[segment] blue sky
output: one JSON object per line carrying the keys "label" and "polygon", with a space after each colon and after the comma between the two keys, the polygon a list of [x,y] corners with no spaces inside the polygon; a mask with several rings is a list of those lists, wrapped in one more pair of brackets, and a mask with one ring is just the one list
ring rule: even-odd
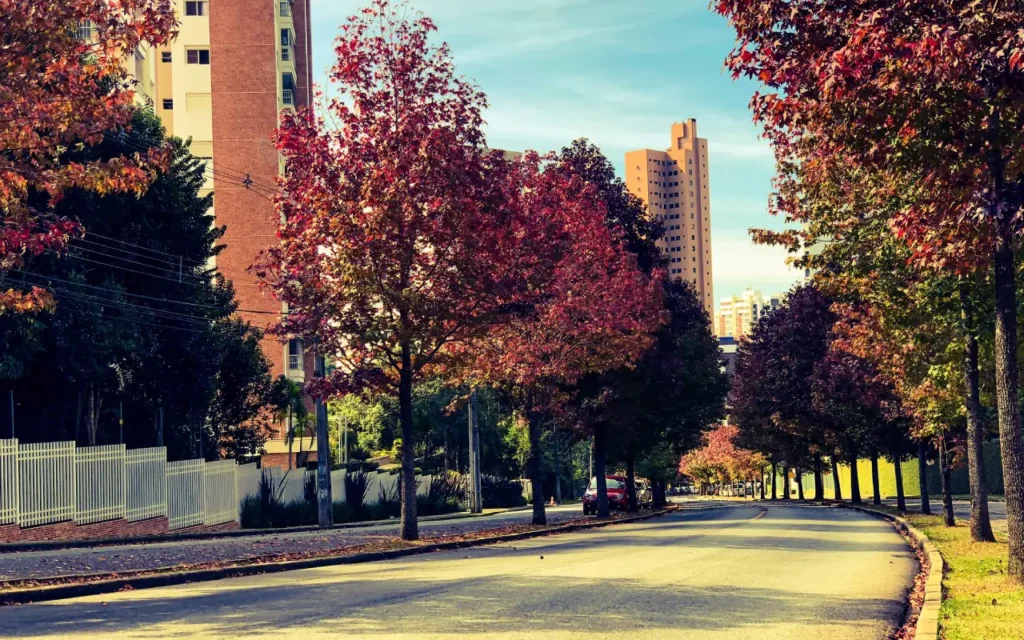
{"label": "blue sky", "polygon": [[[439,37],[451,46],[458,72],[475,80],[490,98],[486,130],[489,146],[514,150],[555,151],[581,135],[596,143],[622,174],[625,151],[641,148],[662,149],[668,147],[670,123],[696,117],[700,136],[709,139],[714,291],[716,299],[740,293],[747,287],[760,288],[765,294],[787,290],[798,274],[787,267],[783,250],[753,246],[749,238],[749,227],[779,228],[782,222],[766,214],[774,163],[767,143],[759,139],[747,107],[754,85],[744,81],[734,82],[722,64],[732,47],[733,33],[723,19],[709,11],[705,0],[413,0],[413,6],[431,16],[439,27]],[[314,80],[321,85],[333,60],[333,42],[344,19],[364,5],[363,0],[312,0]]]}

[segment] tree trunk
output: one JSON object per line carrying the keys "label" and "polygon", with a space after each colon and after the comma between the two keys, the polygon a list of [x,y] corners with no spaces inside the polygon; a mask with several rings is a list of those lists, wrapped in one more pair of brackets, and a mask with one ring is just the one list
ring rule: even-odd
{"label": "tree trunk", "polygon": [[822,458],[820,454],[816,454],[814,464],[814,474],[815,496],[815,501],[825,501],[824,491],[823,466]]}
{"label": "tree trunk", "polygon": [[667,503],[665,492],[665,480],[659,480],[652,483],[652,498],[653,506],[658,507],[664,507]]}
{"label": "tree trunk", "polygon": [[413,386],[411,346],[407,341],[402,344],[402,368],[400,372],[399,387],[400,422],[402,437],[401,468],[402,483],[401,492],[401,539],[409,541],[418,540],[417,504],[416,503],[417,489],[415,477],[415,457],[412,391]]}
{"label": "tree trunk", "polygon": [[102,399],[99,397],[94,385],[90,384],[87,391],[88,401],[86,420],[87,442],[89,446],[96,446],[98,435],[98,423],[102,405]]}
{"label": "tree trunk", "polygon": [[838,501],[842,501],[842,495],[841,484],[839,475],[838,456],[834,453],[831,457],[831,463],[833,480],[834,490],[834,499]]}
{"label": "tree trunk", "polygon": [[782,500],[790,500],[789,474],[789,469],[788,464],[783,464],[783,475]]}
{"label": "tree trunk", "polygon": [[925,442],[922,440],[918,442],[918,460],[920,489],[921,507],[921,513],[927,515],[931,515],[930,500],[927,484],[927,454]]}
{"label": "tree trunk", "polygon": [[795,469],[796,480],[798,493],[798,499],[803,502],[805,499],[803,481],[803,474],[802,470],[799,467]]}
{"label": "tree trunk", "polygon": [[85,393],[82,387],[80,385],[77,389],[77,397],[75,418],[74,427],[74,439],[76,443],[80,442],[83,407],[85,397]]}
{"label": "tree trunk", "polygon": [[638,506],[634,474],[634,461],[631,453],[626,460],[626,470],[628,509],[631,512],[637,512]]}
{"label": "tree trunk", "polygon": [[856,504],[862,504],[862,498],[859,483],[858,454],[857,450],[854,448],[850,456],[851,490],[851,503]]}
{"label": "tree trunk", "polygon": [[1013,232],[1009,225],[1003,224],[997,236],[995,256],[996,316],[995,356],[997,401],[1008,532],[1008,574],[1013,581],[1024,582],[1024,436],[1021,429],[1019,405],[1017,346],[1017,320]]}
{"label": "tree trunk", "polygon": [[880,493],[880,483],[878,461],[878,454],[876,450],[872,450],[871,455],[872,475],[873,497],[873,504],[877,505],[881,505],[882,501]]}
{"label": "tree trunk", "polygon": [[904,513],[907,511],[900,456],[897,448],[893,447],[891,452],[894,468],[897,493],[897,508],[900,513]]}
{"label": "tree trunk", "polygon": [[773,501],[777,500],[777,464],[774,462],[772,462],[771,471],[771,500]]}
{"label": "tree trunk", "polygon": [[764,474],[762,471],[759,484],[760,486],[760,500],[763,501],[765,500],[765,481]]}
{"label": "tree trunk", "polygon": [[533,517],[532,524],[537,525],[547,525],[546,516],[542,461],[542,429],[539,417],[529,412],[528,418],[529,438],[529,469],[533,495]]}
{"label": "tree trunk", "polygon": [[953,509],[953,501],[951,485],[951,457],[947,447],[946,437],[944,435],[939,438],[939,456],[941,481],[943,494],[943,511],[945,526],[950,527],[955,526],[955,517]]}
{"label": "tree trunk", "polygon": [[970,527],[972,540],[995,542],[990,519],[988,504],[988,491],[985,476],[985,466],[983,454],[983,442],[984,438],[981,414],[977,331],[973,306],[966,284],[961,281],[960,292],[961,308],[964,327],[965,351],[964,366],[967,391],[965,402],[967,418],[967,453],[971,498],[971,510]]}
{"label": "tree trunk", "polygon": [[158,424],[157,431],[157,446],[162,448],[165,444],[165,421],[164,408],[162,404],[162,397],[160,400],[160,404],[157,409]]}
{"label": "tree trunk", "polygon": [[607,495],[606,468],[606,455],[607,435],[606,426],[598,423],[595,427],[593,442],[593,457],[594,473],[597,483],[597,518],[610,518],[609,505]]}

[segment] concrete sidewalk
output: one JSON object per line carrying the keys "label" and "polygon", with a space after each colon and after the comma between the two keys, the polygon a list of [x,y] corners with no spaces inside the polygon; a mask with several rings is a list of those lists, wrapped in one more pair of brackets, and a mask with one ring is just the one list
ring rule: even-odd
{"label": "concrete sidewalk", "polygon": [[[43,579],[114,573],[161,570],[216,563],[249,561],[263,557],[337,550],[394,539],[400,524],[396,521],[357,528],[279,530],[267,533],[256,531],[249,535],[192,539],[165,539],[144,544],[128,544],[63,548],[0,554],[0,581]],[[517,510],[478,516],[420,522],[421,535],[430,537],[449,536],[530,523],[533,511]],[[578,503],[547,508],[549,524],[556,524],[583,517]]]}

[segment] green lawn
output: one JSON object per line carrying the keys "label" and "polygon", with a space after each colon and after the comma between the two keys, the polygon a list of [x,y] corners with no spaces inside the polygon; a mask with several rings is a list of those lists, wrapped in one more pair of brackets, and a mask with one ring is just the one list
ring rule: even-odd
{"label": "green lawn", "polygon": [[966,522],[958,520],[958,526],[951,528],[945,527],[940,516],[926,516],[910,514],[906,518],[933,541],[945,560],[946,572],[943,584],[946,595],[941,609],[940,622],[944,640],[1024,640],[1024,587],[1013,585],[1007,581],[1006,568],[1007,545],[1005,536],[997,536],[1000,541],[993,543],[972,542]]}

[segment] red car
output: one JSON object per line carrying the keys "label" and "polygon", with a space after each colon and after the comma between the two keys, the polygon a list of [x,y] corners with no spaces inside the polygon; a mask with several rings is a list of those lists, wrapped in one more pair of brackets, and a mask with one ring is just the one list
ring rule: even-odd
{"label": "red car", "polygon": [[[626,488],[626,478],[623,476],[606,476],[607,496],[610,509],[626,509],[628,506],[628,496]],[[597,478],[593,477],[591,482],[583,497],[583,515],[597,514]]]}

